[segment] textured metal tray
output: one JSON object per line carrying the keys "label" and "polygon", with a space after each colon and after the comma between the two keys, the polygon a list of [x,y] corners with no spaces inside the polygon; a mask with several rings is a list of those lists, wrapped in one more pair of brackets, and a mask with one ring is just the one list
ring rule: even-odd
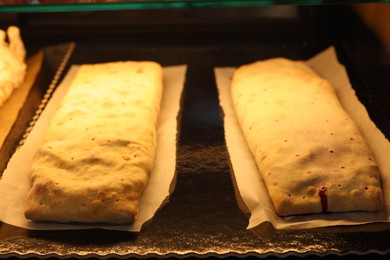
{"label": "textured metal tray", "polygon": [[[281,41],[247,41],[223,44],[207,42],[185,45],[177,43],[161,44],[147,44],[133,43],[131,39],[121,39],[120,43],[106,42],[82,42],[76,46],[68,64],[76,64],[130,59],[137,60],[155,60],[164,65],[188,64],[181,114],[177,155],[177,180],[175,189],[169,201],[138,234],[124,232],[101,230],[75,231],[30,231],[0,223],[0,257],[16,256],[21,257],[103,257],[178,257],[275,256],[292,257],[308,255],[331,258],[336,255],[373,255],[387,259],[390,253],[390,232],[387,226],[370,225],[359,228],[342,227],[295,231],[278,231],[267,225],[262,226],[255,230],[246,230],[248,218],[237,205],[230,167],[229,157],[225,145],[222,114],[219,105],[213,70],[213,66],[234,66],[260,59],[277,56],[306,59],[329,46],[330,42],[326,41],[297,40],[289,42]],[[387,102],[388,94],[383,95],[390,82],[388,75],[382,75],[382,82],[374,81],[380,71],[388,67],[389,56],[373,46],[354,45],[347,41],[335,41],[340,60],[346,64],[358,95],[366,106],[374,121],[388,138],[390,133]],[[69,46],[65,44],[46,48],[44,68],[42,77],[46,79],[46,87],[50,85],[52,79]],[[371,49],[371,55],[359,55]],[[381,62],[371,62],[380,57]],[[376,66],[376,70],[365,65]],[[37,89],[44,87],[38,83]]]}

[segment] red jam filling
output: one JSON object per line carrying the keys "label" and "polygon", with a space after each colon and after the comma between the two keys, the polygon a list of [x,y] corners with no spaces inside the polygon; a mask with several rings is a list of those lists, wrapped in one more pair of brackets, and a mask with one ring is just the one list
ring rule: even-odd
{"label": "red jam filling", "polygon": [[327,197],[326,193],[327,189],[326,187],[322,187],[319,191],[318,194],[320,197],[322,208],[322,213],[328,213],[327,207],[328,209],[327,201]]}

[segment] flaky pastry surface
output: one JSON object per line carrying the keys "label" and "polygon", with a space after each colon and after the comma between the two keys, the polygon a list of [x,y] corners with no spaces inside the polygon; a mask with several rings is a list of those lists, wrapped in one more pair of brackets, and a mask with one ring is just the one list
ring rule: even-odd
{"label": "flaky pastry surface", "polygon": [[24,44],[20,34],[20,29],[15,26],[11,26],[5,31],[0,29],[0,107],[9,99],[13,91],[21,86],[23,82],[26,75],[26,71],[27,67],[25,61],[26,52]]}
{"label": "flaky pastry surface", "polygon": [[233,102],[240,125],[274,205],[277,214],[281,216],[327,212],[368,211],[380,210],[383,206],[380,174],[374,157],[358,128],[340,104],[333,87],[324,79],[320,77],[309,67],[302,62],[289,60],[282,58],[275,58],[239,67],[234,74],[231,90]]}
{"label": "flaky pastry surface", "polygon": [[101,222],[118,224],[134,222],[142,193],[148,182],[149,176],[153,168],[156,148],[156,131],[162,93],[162,69],[159,64],[152,62],[139,62],[127,61],[98,64],[82,65],[70,86],[45,134],[44,142],[35,155],[30,175],[32,187],[28,195],[27,206],[25,216],[29,219],[36,221],[78,222],[91,223]]}

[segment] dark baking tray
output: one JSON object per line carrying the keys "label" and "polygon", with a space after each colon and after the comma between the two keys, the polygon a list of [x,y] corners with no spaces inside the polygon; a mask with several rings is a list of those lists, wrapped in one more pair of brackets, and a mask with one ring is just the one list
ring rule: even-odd
{"label": "dark baking tray", "polygon": [[[139,233],[100,230],[74,231],[31,231],[0,223],[0,257],[7,257],[101,257],[137,258],[154,257],[162,258],[175,257],[246,257],[250,256],[267,257],[286,257],[293,258],[307,255],[323,259],[353,254],[355,258],[373,256],[388,259],[390,252],[390,233],[388,226],[368,225],[363,228],[342,227],[292,231],[278,231],[266,224],[255,230],[247,230],[248,217],[237,206],[229,159],[224,140],[223,117],[218,101],[213,68],[217,66],[234,66],[270,57],[281,56],[297,59],[306,59],[335,44],[340,61],[345,64],[358,96],[365,105],[373,120],[389,139],[390,133],[388,97],[390,81],[389,74],[382,71],[389,71],[390,58],[373,35],[362,29],[351,35],[345,35],[339,27],[340,33],[318,30],[323,24],[319,24],[314,35],[308,33],[307,28],[285,35],[261,35],[250,32],[236,32],[235,36],[221,30],[216,34],[205,31],[194,34],[182,34],[178,37],[159,38],[161,34],[123,35],[102,38],[84,37],[80,34],[71,40],[76,40],[76,48],[67,65],[122,60],[156,60],[164,66],[183,64],[188,65],[181,110],[177,157],[177,180],[175,189],[169,201]],[[68,44],[47,47],[60,49],[63,56]],[[42,74],[47,78],[54,74],[44,68]],[[53,54],[46,52],[45,56],[49,61]]]}

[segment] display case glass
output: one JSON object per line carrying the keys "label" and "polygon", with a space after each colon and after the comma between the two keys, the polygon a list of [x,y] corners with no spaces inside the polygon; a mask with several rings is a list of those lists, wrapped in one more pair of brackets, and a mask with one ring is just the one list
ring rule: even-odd
{"label": "display case glass", "polygon": [[[38,53],[42,55],[41,68],[10,132],[0,150],[0,176],[26,133],[41,107],[60,83],[73,65],[124,60],[154,60],[165,66],[187,65],[187,69],[178,124],[176,174],[171,196],[150,221],[138,233],[99,229],[79,230],[29,230],[0,221],[0,257],[77,258],[135,258],[235,257],[241,259],[246,257],[300,259],[304,257],[319,259],[334,259],[336,255],[366,260],[366,256],[390,259],[390,226],[386,223],[291,230],[277,230],[267,223],[251,230],[247,229],[249,216],[242,206],[225,140],[224,115],[220,106],[214,71],[215,67],[235,67],[258,60],[281,56],[293,59],[308,59],[330,47],[334,47],[338,59],[346,68],[356,95],[367,110],[372,120],[389,141],[390,135],[390,91],[390,54],[376,32],[367,26],[357,12],[356,5],[362,6],[366,3],[376,2],[378,12],[390,11],[390,0],[374,1],[344,0],[223,0],[196,0],[60,1],[0,1],[0,29],[12,24],[20,26],[29,59]],[[380,25],[388,25],[386,17],[374,16]]]}
{"label": "display case glass", "polygon": [[185,8],[208,7],[223,7],[257,6],[278,5],[307,5],[330,4],[362,3],[377,2],[390,2],[390,0],[379,0],[375,1],[369,0],[117,0],[119,1],[111,0],[63,0],[45,1],[41,0],[23,1],[4,1],[0,1],[0,12],[40,12],[63,11],[70,11],[115,10],[138,9],[149,9],[172,8]]}

